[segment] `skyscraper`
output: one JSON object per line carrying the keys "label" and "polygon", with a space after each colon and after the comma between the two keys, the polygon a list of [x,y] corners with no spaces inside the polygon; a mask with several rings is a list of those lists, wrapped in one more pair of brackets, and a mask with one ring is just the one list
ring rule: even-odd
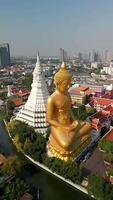
{"label": "skyscraper", "polygon": [[9,44],[7,43],[3,44],[0,44],[0,66],[4,66],[3,67],[11,65],[10,64],[10,51]]}
{"label": "skyscraper", "polygon": [[68,60],[67,56],[67,52],[62,48],[60,48],[60,62],[66,62]]}

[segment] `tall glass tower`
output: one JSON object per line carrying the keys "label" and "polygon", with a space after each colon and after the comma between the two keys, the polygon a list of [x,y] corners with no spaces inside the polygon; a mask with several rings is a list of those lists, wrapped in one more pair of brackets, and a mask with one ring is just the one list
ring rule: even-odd
{"label": "tall glass tower", "polygon": [[9,44],[7,43],[3,44],[0,44],[0,66],[1,66],[5,67],[10,65],[10,51]]}

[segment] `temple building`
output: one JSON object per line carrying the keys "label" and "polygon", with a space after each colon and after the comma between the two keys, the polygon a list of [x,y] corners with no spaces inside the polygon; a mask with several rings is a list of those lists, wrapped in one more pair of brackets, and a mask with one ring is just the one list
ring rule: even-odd
{"label": "temple building", "polygon": [[29,124],[29,125],[34,127],[37,132],[46,133],[46,132],[49,127],[48,123],[46,121],[46,102],[49,95],[46,84],[45,82],[43,73],[42,68],[40,64],[40,59],[38,54],[37,59],[37,61],[36,66],[33,72],[33,82],[31,86],[32,88],[29,96],[27,101],[20,111],[19,112],[16,117],[17,120],[20,120],[25,122]]}

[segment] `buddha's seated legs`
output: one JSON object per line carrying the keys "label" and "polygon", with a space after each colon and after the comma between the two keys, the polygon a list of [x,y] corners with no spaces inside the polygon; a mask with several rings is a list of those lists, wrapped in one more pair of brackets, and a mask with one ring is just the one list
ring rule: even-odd
{"label": "buddha's seated legs", "polygon": [[73,143],[74,138],[76,133],[74,132],[76,131],[68,132],[70,133],[66,132],[63,132],[60,128],[56,128],[52,126],[51,128],[51,132],[52,136],[56,141],[59,145],[60,146],[66,150],[71,150],[71,146]]}
{"label": "buddha's seated legs", "polygon": [[80,137],[83,137],[89,135],[89,131],[90,132],[92,128],[90,124],[87,122],[80,128],[79,133],[80,131]]}
{"label": "buddha's seated legs", "polygon": [[87,122],[83,124],[82,124],[75,130],[70,132],[66,132],[65,130],[65,133],[62,129],[51,126],[51,133],[49,139],[49,143],[55,151],[56,151],[65,156],[66,155],[70,155],[81,146],[84,141],[87,141],[89,137],[90,139],[90,134],[91,126]]}
{"label": "buddha's seated legs", "polygon": [[54,148],[54,151],[64,156],[68,155],[72,153],[72,151],[68,151],[64,149],[65,148],[60,145],[59,144],[52,135],[52,133],[49,138],[49,144],[51,147],[53,151]]}

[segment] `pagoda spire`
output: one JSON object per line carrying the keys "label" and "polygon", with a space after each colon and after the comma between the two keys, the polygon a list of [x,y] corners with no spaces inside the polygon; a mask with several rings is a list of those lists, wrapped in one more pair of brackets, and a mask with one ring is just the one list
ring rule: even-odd
{"label": "pagoda spire", "polygon": [[40,65],[40,60],[39,51],[37,54],[37,63],[36,63],[39,67]]}
{"label": "pagoda spire", "polygon": [[37,78],[40,79],[41,77],[42,76],[43,76],[42,70],[42,66],[40,64],[40,60],[39,53],[38,51],[37,58],[36,65],[33,72],[33,82],[38,80],[37,79]]}

